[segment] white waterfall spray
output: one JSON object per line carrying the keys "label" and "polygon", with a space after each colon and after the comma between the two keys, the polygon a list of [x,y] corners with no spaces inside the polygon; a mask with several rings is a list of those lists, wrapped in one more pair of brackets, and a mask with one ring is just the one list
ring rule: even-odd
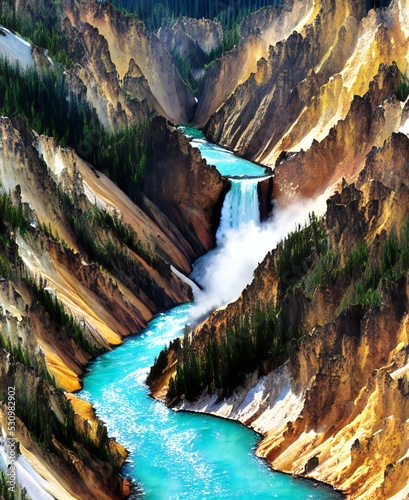
{"label": "white waterfall spray", "polygon": [[242,226],[249,223],[253,223],[258,227],[260,224],[260,214],[257,188],[260,178],[250,179],[231,179],[231,187],[226,196],[222,209],[220,225],[216,234],[217,245],[222,244],[224,240],[232,230],[237,230]]}
{"label": "white waterfall spray", "polygon": [[205,317],[213,310],[219,307],[224,306],[238,298],[243,290],[252,280],[254,270],[268,252],[275,248],[278,242],[284,238],[288,233],[294,230],[297,224],[303,224],[308,218],[308,214],[314,211],[316,215],[321,215],[325,212],[327,193],[316,200],[300,200],[280,210],[276,209],[272,219],[262,224],[260,222],[257,191],[257,184],[261,179],[253,179],[233,180],[232,187],[226,197],[223,207],[220,225],[217,235],[217,247],[201,258],[195,264],[191,277],[202,286],[203,290],[195,293],[196,305],[192,310],[191,321],[194,322]]}

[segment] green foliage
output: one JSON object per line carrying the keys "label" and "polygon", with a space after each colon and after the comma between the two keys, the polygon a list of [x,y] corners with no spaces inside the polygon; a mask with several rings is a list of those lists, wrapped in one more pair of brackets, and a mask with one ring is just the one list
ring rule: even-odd
{"label": "green foliage", "polygon": [[382,276],[389,279],[393,277],[396,265],[399,259],[400,249],[399,242],[395,231],[393,229],[391,233],[387,238],[384,243],[382,248],[380,260],[380,269]]}
{"label": "green foliage", "polygon": [[114,234],[120,241],[122,243],[133,249],[137,249],[138,246],[135,240],[136,234],[132,227],[128,224],[124,224],[119,218],[116,213],[112,216],[107,210],[94,207],[94,216],[96,221],[104,227],[104,226],[112,230]]}
{"label": "green foliage", "polygon": [[37,384],[34,388],[27,384],[27,380],[20,376],[15,378],[14,383],[16,389],[15,394],[15,414],[22,420],[34,439],[45,449],[49,448],[52,444],[52,435],[58,433],[59,422],[51,408],[48,399],[45,389],[41,383]]}
{"label": "green foliage", "polygon": [[290,233],[278,246],[277,251],[278,255],[277,260],[277,271],[281,281],[284,291],[288,289],[290,286],[295,284],[306,274],[312,263],[314,258],[318,256],[327,249],[327,240],[325,230],[320,220],[314,214],[310,214],[310,224],[303,228],[299,225],[295,232]]}
{"label": "green foliage", "polygon": [[339,256],[334,254],[333,252],[327,249],[324,253],[320,254],[310,271],[307,274],[304,279],[305,292],[307,297],[312,298],[315,290],[323,285],[323,284],[336,276],[336,272],[339,259]]}
{"label": "green foliage", "polygon": [[92,261],[96,262],[108,270],[112,270],[114,266],[113,255],[103,246],[99,243],[92,225],[92,220],[88,213],[78,210],[69,214],[69,219],[70,225],[76,237],[77,241]]}
{"label": "green foliage", "polygon": [[39,368],[39,366],[36,360],[30,353],[29,349],[26,347],[22,347],[20,343],[16,346],[12,345],[10,339],[5,337],[0,332],[0,347],[6,350],[13,357],[15,361],[23,364],[28,367]]}
{"label": "green foliage", "polygon": [[79,155],[107,175],[134,201],[138,201],[150,150],[150,122],[146,121],[111,134],[105,131],[99,122],[96,112],[88,103],[85,96],[75,94],[70,91],[64,72],[58,68],[51,72],[39,72],[33,69],[23,72],[4,61],[0,61],[0,114],[4,116],[20,115],[26,118],[33,129],[40,134],[52,136],[63,146],[72,146]]}
{"label": "green foliage", "polygon": [[151,122],[145,121],[132,126],[127,129],[123,129],[113,134],[106,133],[101,129],[94,128],[93,133],[93,141],[89,144],[90,154],[85,147],[83,156],[98,169],[105,173],[134,201],[138,201],[140,190],[143,185],[144,174],[148,164],[148,160],[151,150]]}
{"label": "green foliage", "polygon": [[9,490],[9,485],[8,485],[6,477],[2,470],[0,468],[0,498],[4,500],[14,500],[14,493],[10,491]]}
{"label": "green foliage", "polygon": [[[129,274],[136,264],[128,252],[127,248],[139,255],[146,263],[152,266],[164,276],[168,276],[170,272],[169,264],[151,250],[144,246],[131,226],[123,222],[116,214],[112,215],[107,211],[95,207],[91,210],[85,212],[75,208],[73,200],[66,194],[60,191],[60,200],[65,208],[64,210],[68,217],[70,226],[74,233],[78,242],[89,258],[111,272],[119,276],[121,270]],[[107,236],[107,241],[103,244],[98,237],[98,225]]]}
{"label": "green foliage", "polygon": [[201,81],[198,81],[193,78],[191,70],[191,64],[189,60],[185,58],[180,55],[174,50],[172,53],[173,58],[176,65],[182,78],[186,84],[191,90],[194,95],[198,95],[201,87]]}
{"label": "green foliage", "polygon": [[14,206],[10,195],[2,192],[0,195],[0,277],[4,279],[9,279],[12,275],[12,271],[7,254],[8,254],[12,238],[11,233],[19,229],[22,234],[25,234],[29,225],[28,221],[24,215],[21,204],[17,207]]}
{"label": "green foliage", "polygon": [[361,243],[356,246],[351,252],[347,261],[345,265],[345,272],[352,278],[357,273],[363,270],[366,266],[368,262],[369,254],[368,248],[366,243]]}
{"label": "green foliage", "polygon": [[74,147],[80,145],[84,139],[84,129],[85,123],[89,129],[100,130],[99,122],[95,112],[89,106],[85,98],[74,94],[69,91],[65,75],[61,69],[50,72],[42,72],[32,69],[22,72],[5,61],[0,61],[0,113],[4,116],[22,115],[26,117],[34,130],[40,134],[45,134],[53,137],[64,146],[69,145]]}
{"label": "green foliage", "polygon": [[405,102],[409,95],[409,81],[406,77],[404,81],[399,83],[396,89],[396,96],[400,101]]}
{"label": "green foliage", "polygon": [[143,21],[150,30],[155,31],[162,26],[168,26],[173,24],[176,19],[184,16],[198,19],[203,18],[220,21],[223,27],[224,33],[224,39],[221,52],[218,51],[215,55],[220,55],[220,53],[231,49],[237,42],[239,38],[239,27],[241,22],[246,15],[263,7],[273,5],[279,5],[282,0],[231,0],[227,2],[223,0],[200,1],[184,0],[163,0],[160,2],[146,2],[146,0],[112,0],[112,4],[118,8],[130,12],[135,13],[137,17]]}
{"label": "green foliage", "polygon": [[74,340],[78,347],[91,355],[95,354],[94,349],[85,335],[83,328],[78,324],[74,317],[66,312],[62,303],[46,289],[40,281],[39,285],[31,278],[27,276],[24,281],[32,292],[44,310],[55,324],[59,326],[64,333]]}
{"label": "green foliage", "polygon": [[11,269],[9,264],[6,258],[0,253],[0,278],[7,279],[9,279],[11,276]]}
{"label": "green foliage", "polygon": [[66,401],[64,412],[64,420],[61,426],[60,432],[62,439],[69,447],[73,446],[74,441],[83,443],[88,451],[98,457],[99,459],[109,461],[115,466],[114,457],[110,455],[108,444],[108,437],[106,429],[104,425],[101,421],[98,421],[98,426],[96,434],[97,443],[96,444],[89,434],[90,426],[87,425],[84,432],[77,429],[75,425],[74,410],[70,401]]}
{"label": "green foliage", "polygon": [[23,233],[27,230],[28,226],[28,222],[23,213],[21,205],[17,208],[13,205],[10,194],[2,193],[0,195],[0,233],[4,233],[20,229]]}
{"label": "green foliage", "polygon": [[[194,400],[207,388],[211,390],[220,389],[222,395],[228,395],[244,380],[246,375],[261,366],[262,362],[269,360],[285,360],[291,347],[300,339],[299,327],[294,325],[294,332],[288,326],[289,319],[285,301],[291,300],[290,293],[300,293],[289,286],[295,281],[298,288],[303,289],[306,296],[311,298],[315,290],[330,280],[337,280],[346,291],[340,305],[339,312],[343,311],[351,304],[361,305],[365,308],[381,306],[383,283],[395,281],[409,273],[409,217],[403,224],[398,237],[394,230],[390,231],[378,252],[374,251],[370,253],[365,243],[357,244],[350,254],[343,268],[339,268],[340,254],[329,249],[323,223],[311,215],[311,225],[292,233],[277,247],[277,267],[284,290],[277,298],[279,307],[286,311],[272,309],[265,311],[256,308],[249,318],[231,324],[217,338],[195,339],[186,331],[182,343],[172,346],[178,362],[176,375],[169,381],[168,398],[185,396],[189,400]],[[150,377],[156,378],[167,365],[166,350],[159,357],[151,371]],[[293,281],[288,282],[288,275]]]}
{"label": "green foliage", "polygon": [[341,303],[339,311],[341,312],[347,308],[349,304],[359,304],[368,307],[375,307],[381,305],[381,295],[382,283],[386,281],[395,281],[408,273],[409,269],[409,222],[407,218],[402,225],[399,239],[395,230],[391,231],[384,241],[378,258],[374,255],[369,256],[369,253],[365,245],[358,246],[352,253],[344,269],[353,279],[353,289],[345,294]]}
{"label": "green foliage", "polygon": [[285,355],[289,350],[291,343],[298,335],[283,326],[281,313],[272,308],[265,312],[258,308],[253,311],[252,317],[241,322],[237,321],[216,339],[212,338],[208,339],[200,349],[192,340],[191,335],[186,331],[181,347],[178,351],[178,362],[176,376],[170,381],[168,397],[172,398],[184,395],[189,400],[195,400],[205,388],[216,389],[221,389],[224,395],[231,394],[235,387],[244,381],[246,375],[259,367],[263,361]]}
{"label": "green foliage", "polygon": [[26,15],[20,15],[16,13],[16,7],[14,2],[12,3],[5,0],[0,0],[0,25],[6,27],[11,30],[30,40],[36,46],[47,49],[50,56],[55,62],[68,66],[73,63],[67,52],[70,42],[68,38],[56,24],[56,20],[61,14],[61,13],[56,1],[47,2],[47,5],[37,4],[35,13],[30,17]]}
{"label": "green foliage", "polygon": [[151,368],[149,374],[147,378],[147,384],[149,385],[151,381],[155,380],[162,372],[167,366],[167,352],[166,350],[162,350],[157,358],[155,357],[154,363]]}

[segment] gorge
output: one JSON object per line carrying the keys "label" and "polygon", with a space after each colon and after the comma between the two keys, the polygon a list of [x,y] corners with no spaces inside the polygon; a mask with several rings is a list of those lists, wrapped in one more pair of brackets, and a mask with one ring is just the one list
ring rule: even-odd
{"label": "gorge", "polygon": [[[0,0],[0,428],[0,496],[5,498],[120,499],[146,494],[146,498],[202,498],[269,496],[318,498],[403,499],[409,495],[408,387],[409,157],[409,4],[407,0],[282,0],[180,1],[146,2],[142,0]],[[17,466],[17,492],[10,491],[10,466]],[[10,460],[10,441],[18,454],[17,465]]]}
{"label": "gorge", "polygon": [[[286,476],[272,473],[252,455],[256,439],[255,435],[239,425],[210,417],[170,412],[159,403],[149,398],[145,381],[150,367],[162,348],[181,334],[186,323],[202,311],[231,299],[228,294],[245,285],[247,277],[251,278],[252,270],[256,263],[253,250],[253,264],[247,263],[250,273],[236,272],[245,264],[240,257],[242,252],[238,246],[246,245],[244,234],[253,239],[257,225],[260,232],[257,184],[259,177],[249,186],[231,188],[225,200],[221,223],[217,234],[218,246],[198,261],[201,272],[194,266],[193,277],[201,284],[205,270],[212,276],[213,286],[208,297],[206,287],[203,292],[197,291],[197,303],[181,306],[154,319],[142,333],[94,362],[84,380],[84,389],[79,395],[92,403],[112,434],[131,451],[130,460],[125,464],[124,473],[140,481],[139,486],[147,498],[248,498],[256,494],[266,498],[312,498],[316,499],[341,498],[337,493],[308,482],[304,483]],[[212,164],[221,165],[221,173],[243,177],[233,183],[245,183],[249,181],[243,176],[264,173],[261,168],[237,159],[237,166],[231,154],[227,164],[223,162],[227,154],[211,145]],[[221,264],[222,274],[214,272],[215,262],[231,245],[232,233],[241,231],[233,250],[238,254],[236,265],[232,267]],[[234,274],[237,281],[220,295],[220,288]],[[248,224],[254,224],[253,232],[245,230]],[[266,228],[273,239],[274,233]],[[215,298],[216,288],[219,292]]]}

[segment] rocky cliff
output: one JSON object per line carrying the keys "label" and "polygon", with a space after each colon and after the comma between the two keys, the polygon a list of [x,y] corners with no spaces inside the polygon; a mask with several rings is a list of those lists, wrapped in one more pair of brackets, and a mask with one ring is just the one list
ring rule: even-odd
{"label": "rocky cliff", "polygon": [[[278,212],[297,199],[328,199],[326,217],[291,235],[267,255],[238,301],[214,313],[187,338],[205,368],[218,366],[208,349],[227,337],[244,356],[228,374],[211,372],[194,402],[181,397],[176,378],[182,377],[184,341],[176,341],[151,374],[152,391],[171,405],[239,420],[264,435],[257,452],[277,470],[325,481],[353,498],[404,498],[408,496],[407,398],[408,224],[409,114],[407,72],[409,28],[407,0],[392,1],[388,8],[367,11],[366,2],[327,0],[305,2],[286,0],[277,7],[254,12],[241,23],[239,44],[207,68],[197,106],[165,46],[185,57],[204,57],[221,42],[220,25],[207,21],[182,20],[154,35],[132,16],[123,16],[109,4],[84,0],[47,1],[24,0],[16,8],[34,19],[49,6],[67,38],[67,51],[72,60],[65,73],[71,99],[86,97],[104,128],[111,132],[143,122],[153,124],[137,197],[129,198],[102,172],[82,159],[84,150],[59,147],[53,138],[34,133],[25,120],[0,118],[0,280],[1,332],[0,341],[1,401],[11,384],[19,388],[17,436],[22,452],[49,482],[48,491],[60,498],[120,498],[129,494],[129,484],[117,475],[127,452],[109,438],[90,407],[69,393],[79,388],[85,365],[94,356],[119,344],[124,336],[140,331],[156,312],[192,298],[190,289],[171,271],[170,265],[187,274],[193,260],[211,247],[227,183],[165,119],[177,124],[194,119],[211,139],[251,159],[275,166],[275,177],[258,188],[266,218],[272,202]],[[48,71],[53,67],[43,51],[32,48],[33,62]],[[7,407],[2,403],[0,417],[2,427],[6,426]],[[92,129],[83,137],[95,148]]]}
{"label": "rocky cliff", "polygon": [[[406,71],[407,42],[406,37],[406,19],[402,14],[406,7],[394,1],[388,9],[371,10],[366,14],[364,2],[350,2],[324,1],[316,3],[310,14],[297,29],[285,34],[280,28],[288,17],[288,11],[277,12],[275,22],[280,32],[279,40],[270,38],[270,51],[257,59],[257,66],[242,80],[233,93],[217,103],[217,111],[208,121],[205,128],[207,136],[248,158],[273,165],[281,151],[296,151],[309,148],[314,140],[321,141],[338,121],[344,119],[355,95],[363,96],[381,63],[390,65],[394,60],[402,73]],[[207,119],[202,119],[198,109],[198,123],[204,125]]]}
{"label": "rocky cliff", "polygon": [[199,80],[204,76],[205,72],[204,66],[208,61],[209,55],[220,47],[223,41],[223,30],[220,23],[204,19],[183,18],[178,20],[170,27],[165,26],[160,28],[157,35],[160,40],[170,53],[175,54],[183,62],[189,65],[189,69],[194,79]]}
{"label": "rocky cliff", "polygon": [[[264,9],[249,16],[248,20],[244,20],[241,29],[242,37],[239,43],[229,52],[224,54],[209,67],[206,72],[202,89],[198,99],[198,105],[194,120],[195,125],[200,128],[206,125],[211,116],[214,122],[218,116],[213,114],[232,96],[236,94],[236,89],[256,72],[258,61],[268,57],[269,47],[282,39],[289,37],[294,30],[300,29],[308,20],[315,9],[313,2],[301,2],[290,0],[286,0],[276,8]],[[222,136],[208,126],[205,133],[214,141],[226,146],[229,141],[224,141]],[[230,149],[234,149],[235,145],[231,141],[229,145]],[[243,99],[238,106],[243,107]]]}
{"label": "rocky cliff", "polygon": [[[307,255],[301,265],[290,266],[286,273],[278,274],[282,261],[282,247],[268,255],[255,272],[253,283],[247,287],[238,301],[215,313],[193,332],[192,348],[200,351],[207,348],[208,339],[224,338],[228,328],[249,317],[260,307],[279,311],[284,330],[292,333],[291,347],[271,358],[267,356],[232,394],[213,390],[205,391],[196,402],[182,401],[175,406],[180,409],[201,411],[239,420],[264,435],[256,454],[267,459],[275,469],[328,482],[352,498],[404,498],[407,494],[407,461],[408,443],[404,437],[408,411],[405,375],[408,368],[406,352],[407,343],[406,326],[408,305],[407,286],[407,268],[400,260],[406,251],[405,229],[408,222],[408,164],[409,140],[404,134],[390,136],[382,147],[375,149],[368,155],[356,185],[344,183],[343,189],[329,199],[324,223],[328,249],[318,257]],[[175,347],[167,355],[169,364],[151,387],[160,398],[175,370],[181,347]],[[367,257],[351,272],[351,256],[361,244],[370,249]],[[362,295],[362,287],[375,267],[378,274],[374,284]],[[393,239],[399,248],[390,263],[386,264],[388,247]]]}
{"label": "rocky cliff", "polygon": [[[111,63],[122,80],[129,71],[131,60],[137,65],[145,78],[154,97],[149,103],[159,113],[163,113],[165,117],[175,124],[181,124],[191,121],[194,112],[195,102],[192,94],[182,80],[170,55],[156,36],[148,31],[143,23],[130,16],[123,16],[109,4],[90,1],[68,1],[63,4],[63,12],[73,26],[77,28],[79,32],[87,35],[91,26],[102,37],[107,45],[109,55]],[[128,87],[129,97],[135,97],[131,91]],[[96,59],[95,64],[100,63]]]}
{"label": "rocky cliff", "polygon": [[[93,357],[119,344],[124,336],[141,331],[155,313],[191,299],[191,289],[171,271],[170,264],[184,273],[189,273],[192,261],[214,244],[214,233],[226,183],[217,172],[206,164],[177,130],[169,127],[164,119],[158,121],[155,133],[151,138],[155,145],[146,170],[145,195],[141,190],[139,207],[130,200],[110,179],[83,160],[72,149],[59,147],[53,138],[34,133],[25,120],[4,118],[0,120],[0,165],[2,222],[0,243],[1,281],[0,299],[2,323],[0,341],[2,379],[1,398],[5,402],[7,386],[18,386],[19,396],[17,415],[20,419],[17,437],[23,454],[48,482],[46,489],[59,498],[121,498],[129,494],[129,484],[117,474],[126,457],[126,451],[107,437],[105,429],[90,409],[68,394],[79,389],[86,364]],[[49,432],[45,437],[39,426],[39,407],[44,409]],[[7,427],[7,407],[3,405],[0,425]],[[152,188],[156,178],[161,178],[161,187]],[[159,155],[159,148],[170,160]]]}
{"label": "rocky cliff", "polygon": [[[239,420],[264,436],[256,452],[275,469],[328,482],[350,498],[405,498],[409,495],[407,462],[408,444],[405,437],[408,414],[406,373],[408,369],[406,324],[408,308],[407,280],[408,168],[409,153],[407,96],[398,92],[404,87],[408,53],[406,4],[393,1],[388,8],[366,12],[359,3],[319,2],[301,29],[270,48],[269,56],[258,61],[257,72],[240,84],[204,127],[207,134],[250,158],[275,163],[273,198],[278,212],[299,199],[328,199],[324,219],[294,233],[269,253],[255,271],[253,280],[237,301],[215,312],[182,340],[174,342],[151,373],[151,392],[177,409],[204,412]],[[194,380],[185,395],[178,384],[193,362],[187,353],[196,353],[203,382]],[[224,360],[223,346],[228,344],[239,360],[228,375],[213,357],[214,351]],[[257,357],[258,346],[264,341],[263,332],[269,332],[266,349]]]}

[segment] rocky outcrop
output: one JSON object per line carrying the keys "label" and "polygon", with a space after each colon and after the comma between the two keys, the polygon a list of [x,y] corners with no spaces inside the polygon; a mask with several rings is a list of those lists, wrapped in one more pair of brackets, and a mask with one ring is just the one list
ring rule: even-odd
{"label": "rocky outcrop", "polygon": [[[171,129],[164,119],[159,119],[145,187],[147,196],[141,195],[143,208],[134,204],[112,181],[83,160],[71,149],[58,146],[52,138],[35,134],[23,120],[0,118],[0,176],[3,189],[31,224],[28,230],[2,235],[0,247],[1,276],[0,285],[1,329],[0,341],[2,398],[6,386],[18,384],[17,373],[24,372],[28,394],[16,411],[21,420],[17,437],[23,453],[46,477],[53,486],[49,486],[58,498],[123,498],[129,494],[129,484],[117,475],[126,457],[126,451],[107,437],[106,430],[91,411],[70,395],[68,404],[60,389],[71,392],[79,389],[86,364],[93,357],[121,343],[123,337],[142,330],[155,313],[192,299],[191,289],[171,270],[170,264],[185,273],[189,272],[192,261],[212,246],[225,183],[217,171],[205,163],[176,129]],[[41,403],[52,428],[42,449],[43,436],[21,407],[34,408]],[[2,406],[0,423],[5,427],[7,407]],[[161,187],[153,188],[155,179],[161,179]]]}
{"label": "rocky outcrop", "polygon": [[[22,452],[31,466],[40,471],[43,479],[42,484],[54,498],[77,499],[120,499],[128,497],[130,492],[130,483],[118,475],[118,471],[125,461],[127,454],[123,447],[114,441],[107,438],[106,430],[91,409],[85,417],[78,411],[78,405],[71,405],[61,391],[57,391],[39,377],[35,368],[17,360],[1,347],[0,352],[0,388],[2,403],[0,403],[0,423],[3,429],[7,429],[8,417],[8,408],[3,401],[7,400],[8,388],[13,387],[15,394],[16,412],[25,416],[24,422],[17,417],[14,437],[17,443],[18,455]],[[68,405],[75,407],[67,414]]]}
{"label": "rocky outcrop", "polygon": [[314,141],[309,149],[278,161],[275,169],[274,192],[273,197],[284,204],[293,198],[299,196],[307,198],[319,196],[329,187],[337,183],[342,177],[350,181],[354,180],[364,164],[366,156],[373,147],[380,147],[392,132],[397,132],[400,127],[401,105],[395,96],[395,91],[402,78],[401,74],[396,65],[389,66],[381,65],[377,76],[370,85],[369,90],[363,97],[356,96],[345,119],[338,122],[321,142]]}
{"label": "rocky outcrop", "polygon": [[119,76],[115,66],[112,61],[106,39],[99,33],[97,29],[88,24],[84,25],[81,31],[72,26],[67,18],[64,24],[65,31],[70,39],[74,41],[80,47],[75,49],[77,62],[69,71],[67,76],[71,87],[77,93],[85,94],[89,103],[95,108],[100,123],[108,130],[116,130],[130,123],[141,120],[149,116],[149,108],[145,103],[139,104],[136,110],[132,108],[120,86]]}
{"label": "rocky outcrop", "polygon": [[223,40],[223,30],[220,22],[203,19],[188,18],[184,17],[176,21],[170,28],[162,27],[158,32],[158,38],[162,41],[169,40],[171,49],[176,48],[181,55],[184,53],[176,46],[180,44],[183,46],[189,39],[198,46],[203,53],[209,54],[219,48]]}
{"label": "rocky outcrop", "polygon": [[[282,151],[296,151],[309,148],[314,139],[320,141],[327,136],[332,126],[345,117],[355,95],[363,95],[381,63],[390,64],[395,61],[402,72],[406,70],[407,41],[404,34],[406,22],[399,13],[405,8],[394,3],[388,10],[373,10],[365,17],[364,2],[346,2],[324,1],[316,4],[316,9],[298,32],[287,35],[282,41],[272,43],[269,53],[258,59],[257,67],[224,103],[218,103],[219,109],[211,118],[205,128],[206,135],[216,142],[220,143],[248,158],[272,165]],[[283,19],[288,15],[284,11]]]}
{"label": "rocky outcrop", "polygon": [[[264,435],[256,454],[267,459],[274,469],[327,482],[347,494],[348,498],[406,498],[409,471],[407,463],[408,444],[405,435],[409,409],[406,376],[408,368],[407,345],[407,320],[408,302],[407,273],[382,278],[378,287],[379,301],[370,306],[368,302],[348,299],[361,274],[359,270],[350,276],[344,269],[349,257],[361,242],[371,244],[370,257],[375,262],[384,262],[385,243],[395,230],[398,235],[407,222],[409,201],[408,136],[401,134],[392,134],[382,147],[374,148],[368,155],[356,185],[345,182],[339,192],[329,199],[325,222],[330,250],[334,255],[329,274],[312,292],[307,277],[316,270],[309,257],[302,268],[293,270],[294,278],[277,274],[278,251],[270,252],[255,272],[253,281],[243,292],[238,301],[213,314],[194,331],[194,347],[205,345],[206,339],[218,337],[239,319],[249,317],[256,308],[273,306],[281,311],[288,330],[304,332],[301,340],[293,345],[287,361],[277,368],[278,359],[268,359],[230,396],[223,398],[217,392],[205,393],[195,402],[182,401],[177,405],[180,409],[210,413],[239,420]],[[158,396],[163,397],[164,389],[176,367],[177,355],[171,350],[168,354],[168,364],[159,383],[152,386]]]}
{"label": "rocky outcrop", "polygon": [[[314,2],[301,2],[297,0],[286,0],[276,8],[264,9],[251,15],[248,21],[244,20],[241,27],[242,38],[237,46],[217,60],[206,70],[204,81],[201,92],[198,98],[198,105],[195,115],[194,123],[199,128],[204,127],[211,116],[213,121],[218,119],[214,114],[235,92],[238,87],[250,77],[252,73],[256,73],[258,61],[268,57],[269,46],[275,44],[280,40],[288,37],[295,30],[300,29],[307,20],[314,9]],[[205,132],[215,143],[220,140],[220,144],[226,145],[227,141],[223,141],[221,134],[207,127]],[[228,148],[233,150],[235,145],[231,143]],[[240,106],[244,105],[242,100]]]}
{"label": "rocky outcrop", "polygon": [[[58,188],[62,189],[80,205],[83,212],[90,212],[94,203],[101,210],[114,214],[133,227],[136,234],[144,235],[139,239],[141,248],[164,248],[158,251],[176,267],[186,268],[190,261],[177,247],[172,249],[168,236],[124,195],[112,182],[93,171],[70,150],[65,150],[56,146],[53,140],[44,137],[36,138],[30,130],[13,125],[7,118],[1,122],[2,153],[0,163],[0,176],[6,181],[5,189],[12,190],[18,185],[21,201],[27,204],[32,212],[29,216],[40,226],[45,226],[49,235],[54,235],[53,241],[40,232],[29,238],[18,238],[19,254],[32,276],[43,278],[72,313],[84,320],[91,330],[94,340],[104,348],[118,344],[123,336],[140,330],[158,309],[166,308],[189,298],[190,294],[187,287],[172,273],[160,272],[152,262],[147,263],[145,253],[129,255],[134,263],[126,276],[119,270],[111,269],[117,280],[115,285],[111,275],[80,255],[84,249],[67,218]],[[83,368],[75,371],[74,380],[60,381],[62,386],[70,389],[79,387],[77,378]],[[106,241],[107,229],[95,224],[96,236],[102,246]],[[65,359],[69,352],[55,344],[53,353]],[[163,242],[157,237],[162,234]],[[115,241],[112,234],[109,241]],[[76,358],[75,350],[71,357]]]}
{"label": "rocky outcrop", "polygon": [[213,247],[215,233],[217,229],[224,197],[227,190],[227,180],[222,178],[215,167],[207,165],[205,160],[201,158],[199,150],[192,148],[185,136],[178,130],[170,130],[163,119],[157,118],[153,127],[155,131],[152,147],[152,162],[156,167],[148,171],[145,178],[143,191],[145,196],[157,206],[175,225],[191,246],[195,255],[199,255]]}
{"label": "rocky outcrop", "polygon": [[202,19],[199,20],[185,17],[177,20],[171,27],[165,26],[160,28],[157,35],[163,45],[167,48],[169,52],[175,54],[184,61],[189,62],[191,72],[195,80],[199,80],[205,73],[204,66],[208,61],[208,57],[210,53],[216,51],[221,45],[223,41],[223,30],[221,24],[218,22]]}
{"label": "rocky outcrop", "polygon": [[182,80],[173,62],[172,58],[162,45],[157,37],[146,29],[144,24],[131,16],[125,17],[108,3],[93,2],[88,0],[67,0],[64,4],[64,14],[81,33],[89,30],[88,25],[97,30],[99,35],[103,37],[107,45],[112,63],[121,80],[127,74],[131,59],[136,63],[149,85],[150,90],[158,103],[166,118],[176,124],[182,124],[191,121],[194,112],[195,102],[192,94]]}
{"label": "rocky outcrop", "polygon": [[[129,68],[123,79],[123,89],[127,97],[138,102],[141,101],[145,103],[151,111],[155,110],[159,115],[166,116],[164,111],[151,91],[148,83],[142,72],[133,59],[131,59],[129,63]],[[137,113],[138,119],[142,114]]]}

